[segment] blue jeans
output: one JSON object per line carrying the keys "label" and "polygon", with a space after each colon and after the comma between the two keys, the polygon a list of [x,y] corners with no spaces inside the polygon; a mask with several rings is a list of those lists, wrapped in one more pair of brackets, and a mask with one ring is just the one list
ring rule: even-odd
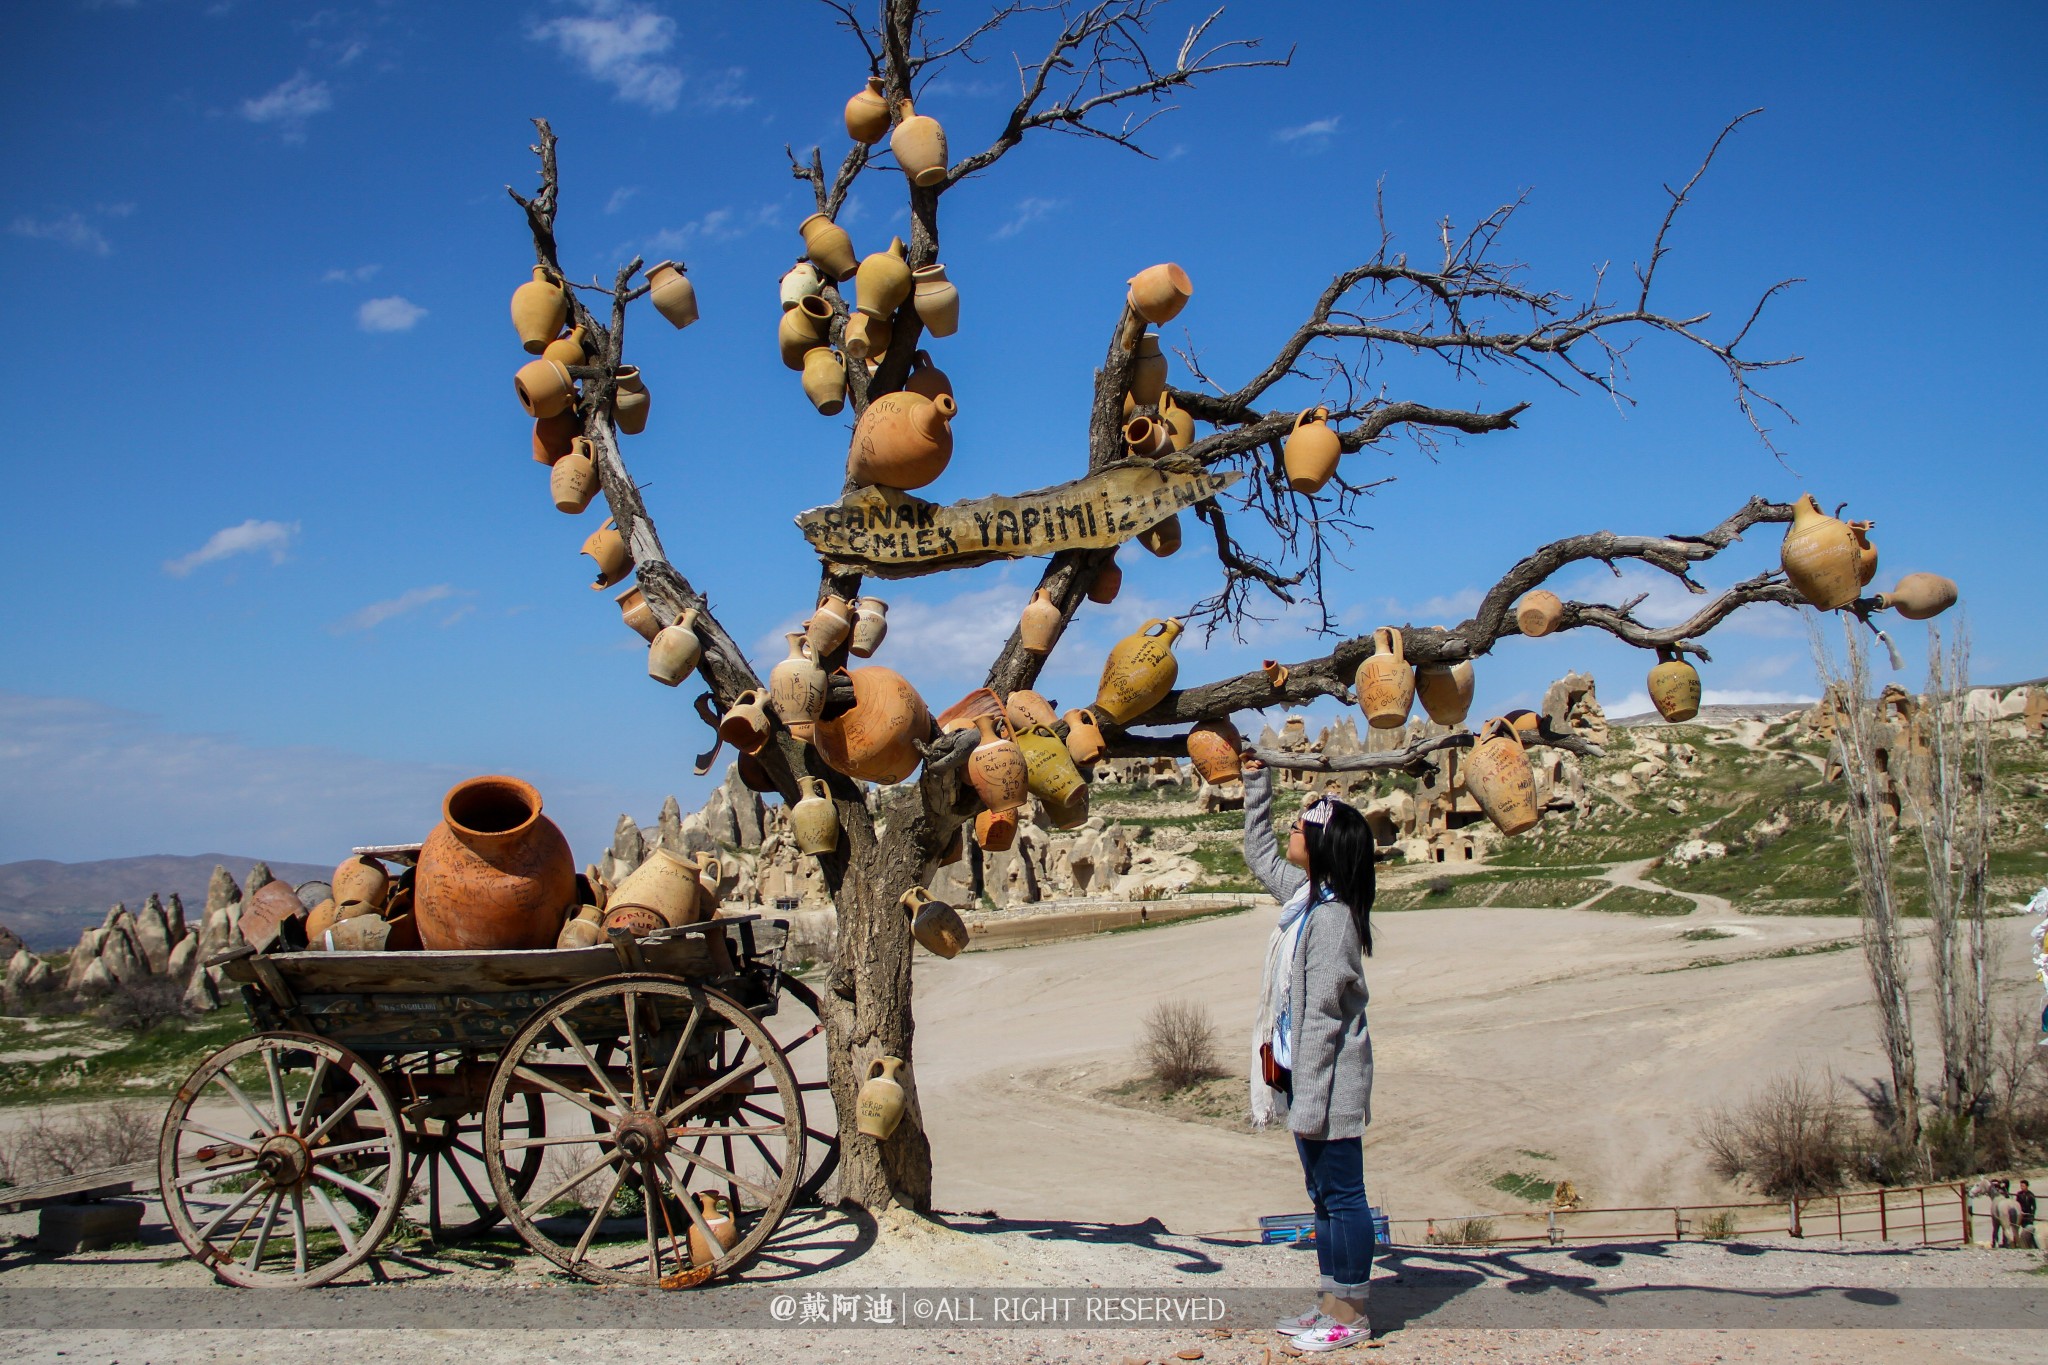
{"label": "blue jeans", "polygon": [[1375,1241],[1363,1176],[1362,1139],[1315,1140],[1296,1136],[1295,1140],[1315,1214],[1315,1237],[1322,1291],[1351,1299],[1364,1298],[1367,1292]]}

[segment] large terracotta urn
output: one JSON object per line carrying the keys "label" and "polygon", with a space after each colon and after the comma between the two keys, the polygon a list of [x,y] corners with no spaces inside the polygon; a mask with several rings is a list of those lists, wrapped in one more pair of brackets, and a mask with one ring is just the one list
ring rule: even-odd
{"label": "large terracotta urn", "polygon": [[852,439],[847,475],[855,482],[905,490],[922,488],[939,478],[949,463],[954,445],[950,422],[957,410],[953,399],[945,395],[933,400],[907,392],[894,392],[874,399],[862,414]]}
{"label": "large terracotta urn", "polygon": [[899,783],[915,771],[922,758],[913,742],[930,740],[931,718],[926,703],[906,679],[886,667],[869,665],[846,673],[854,692],[854,705],[842,714],[814,723],[812,742],[828,765],[847,776],[881,784]]}
{"label": "large terracotta urn", "polygon": [[1094,710],[1123,726],[1162,700],[1176,681],[1178,665],[1171,648],[1184,628],[1177,619],[1152,619],[1114,646],[1105,662]]}
{"label": "large terracotta urn", "polygon": [[1795,504],[1793,525],[1786,535],[1781,550],[1781,565],[1793,589],[1812,605],[1825,611],[1843,607],[1855,600],[1862,585],[1861,552],[1856,533],[1850,525],[1823,512],[1811,494],[1802,494]]}
{"label": "large terracotta urn", "polygon": [[552,946],[576,897],[576,873],[568,843],[558,828],[542,814],[541,794],[529,784],[511,776],[493,775],[470,779],[450,789],[443,801],[443,819],[428,836],[419,854],[414,893],[414,915],[423,947],[429,950],[476,949],[544,949]]}

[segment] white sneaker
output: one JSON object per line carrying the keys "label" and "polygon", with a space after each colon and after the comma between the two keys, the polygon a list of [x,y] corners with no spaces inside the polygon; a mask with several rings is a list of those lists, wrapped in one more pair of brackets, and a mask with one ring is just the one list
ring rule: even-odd
{"label": "white sneaker", "polygon": [[1354,1324],[1347,1324],[1326,1318],[1326,1325],[1302,1332],[1291,1339],[1292,1346],[1305,1353],[1324,1352],[1360,1345],[1369,1340],[1369,1329],[1363,1318]]}
{"label": "white sneaker", "polygon": [[1319,1308],[1312,1308],[1304,1313],[1278,1321],[1275,1325],[1275,1329],[1279,1334],[1291,1337],[1324,1328],[1334,1324],[1335,1320],[1322,1312]]}

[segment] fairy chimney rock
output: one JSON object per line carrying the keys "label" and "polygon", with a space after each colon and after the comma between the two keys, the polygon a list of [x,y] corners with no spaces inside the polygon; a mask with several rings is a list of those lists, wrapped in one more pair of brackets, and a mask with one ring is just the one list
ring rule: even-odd
{"label": "fairy chimney rock", "polygon": [[736,845],[746,849],[758,849],[763,839],[763,806],[759,795],[746,785],[739,774],[738,765],[734,763],[728,767],[723,785],[737,832]]}
{"label": "fairy chimney rock", "polygon": [[233,877],[223,865],[216,864],[210,877],[204,909],[202,915],[202,926],[217,914],[225,911],[239,902],[242,894]]}

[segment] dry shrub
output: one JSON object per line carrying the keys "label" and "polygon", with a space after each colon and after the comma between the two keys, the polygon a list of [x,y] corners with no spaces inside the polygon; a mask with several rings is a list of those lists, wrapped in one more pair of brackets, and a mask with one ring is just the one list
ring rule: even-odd
{"label": "dry shrub", "polygon": [[1433,1226],[1425,1234],[1425,1242],[1432,1245],[1485,1245],[1491,1242],[1495,1234],[1495,1227],[1492,1219],[1480,1218],[1470,1218],[1454,1221],[1439,1229]]}
{"label": "dry shrub", "polygon": [[142,1161],[155,1155],[159,1125],[156,1114],[139,1103],[119,1102],[112,1104],[69,1110],[54,1118],[48,1110],[38,1110],[26,1125],[0,1143],[0,1183],[24,1184],[71,1177]]}
{"label": "dry shrub", "polygon": [[1140,1055],[1149,1072],[1170,1090],[1179,1090],[1221,1073],[1218,1062],[1214,1027],[1204,1006],[1191,1000],[1175,1000],[1157,1004],[1144,1020]]}
{"label": "dry shrub", "polygon": [[1805,1196],[1840,1189],[1852,1157],[1852,1127],[1834,1098],[1832,1081],[1796,1072],[1775,1078],[1740,1108],[1712,1110],[1699,1126],[1698,1139],[1716,1176],[1745,1184],[1771,1198]]}
{"label": "dry shrub", "polygon": [[1705,1216],[1699,1221],[1699,1237],[1709,1240],[1724,1240],[1735,1236],[1737,1232],[1737,1221],[1735,1212],[1731,1210],[1721,1210]]}
{"label": "dry shrub", "polygon": [[185,1004],[182,991],[175,983],[161,977],[151,977],[118,985],[97,1010],[98,1019],[107,1027],[136,1034],[145,1034],[163,1023],[193,1017],[193,1011]]}

